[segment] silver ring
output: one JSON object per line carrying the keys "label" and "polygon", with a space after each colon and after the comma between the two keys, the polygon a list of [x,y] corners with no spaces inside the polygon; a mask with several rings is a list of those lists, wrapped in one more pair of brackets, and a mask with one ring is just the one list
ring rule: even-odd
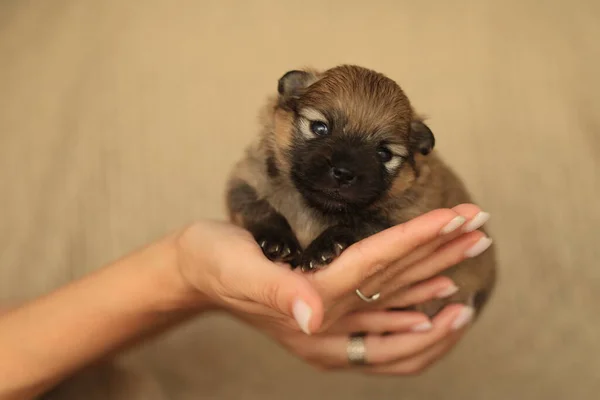
{"label": "silver ring", "polygon": [[349,341],[347,347],[347,356],[348,360],[351,365],[366,365],[366,352],[365,341],[363,336],[350,336]]}
{"label": "silver ring", "polygon": [[359,289],[356,289],[356,293],[360,299],[368,303],[371,302],[378,300],[380,297],[380,293],[377,293],[373,295],[370,297],[365,296]]}

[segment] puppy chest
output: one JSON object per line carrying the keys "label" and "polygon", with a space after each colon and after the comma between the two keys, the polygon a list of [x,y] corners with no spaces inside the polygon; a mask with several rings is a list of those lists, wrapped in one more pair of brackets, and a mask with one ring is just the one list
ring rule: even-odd
{"label": "puppy chest", "polygon": [[302,204],[297,199],[286,196],[287,198],[274,197],[269,199],[273,207],[286,219],[299,242],[302,248],[306,248],[309,244],[327,228],[327,225],[316,216],[315,213]]}

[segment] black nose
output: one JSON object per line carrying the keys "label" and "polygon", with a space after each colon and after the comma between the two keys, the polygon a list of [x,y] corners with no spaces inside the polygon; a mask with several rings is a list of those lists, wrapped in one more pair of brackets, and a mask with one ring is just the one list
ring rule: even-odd
{"label": "black nose", "polygon": [[356,177],[353,171],[343,167],[332,167],[331,174],[335,180],[341,184],[349,185],[355,181]]}

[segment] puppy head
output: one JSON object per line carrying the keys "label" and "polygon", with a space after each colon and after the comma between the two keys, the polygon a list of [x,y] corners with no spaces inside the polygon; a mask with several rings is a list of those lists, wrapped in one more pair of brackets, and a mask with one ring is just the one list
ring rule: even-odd
{"label": "puppy head", "polygon": [[434,136],[427,126],[415,117],[408,99],[402,90],[394,81],[379,73],[361,67],[344,65],[322,72],[307,70],[294,70],[283,75],[278,83],[278,96],[274,121],[274,157],[279,169],[288,174],[309,205],[326,212],[347,212],[358,211],[371,205],[391,190],[396,192],[406,190],[415,178],[414,155],[427,155],[434,147]]}

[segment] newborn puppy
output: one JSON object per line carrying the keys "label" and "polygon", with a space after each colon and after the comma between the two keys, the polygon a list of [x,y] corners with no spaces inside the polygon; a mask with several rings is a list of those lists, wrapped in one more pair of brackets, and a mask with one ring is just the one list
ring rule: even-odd
{"label": "newborn puppy", "polygon": [[[261,134],[247,150],[244,157],[235,167],[227,188],[227,206],[231,221],[251,232],[267,257],[275,261],[282,261],[306,271],[313,271],[329,263],[350,245],[380,231],[438,208],[449,208],[472,200],[459,178],[433,152],[435,136],[413,109],[403,90],[392,80],[377,72],[357,66],[343,65],[322,72],[308,69],[287,72],[278,82],[277,95],[270,99],[263,112]],[[416,308],[432,316],[449,301],[473,305],[478,312],[484,306],[495,284],[495,258],[492,249],[477,257],[467,260],[444,272],[461,289],[449,299],[432,301]]]}

